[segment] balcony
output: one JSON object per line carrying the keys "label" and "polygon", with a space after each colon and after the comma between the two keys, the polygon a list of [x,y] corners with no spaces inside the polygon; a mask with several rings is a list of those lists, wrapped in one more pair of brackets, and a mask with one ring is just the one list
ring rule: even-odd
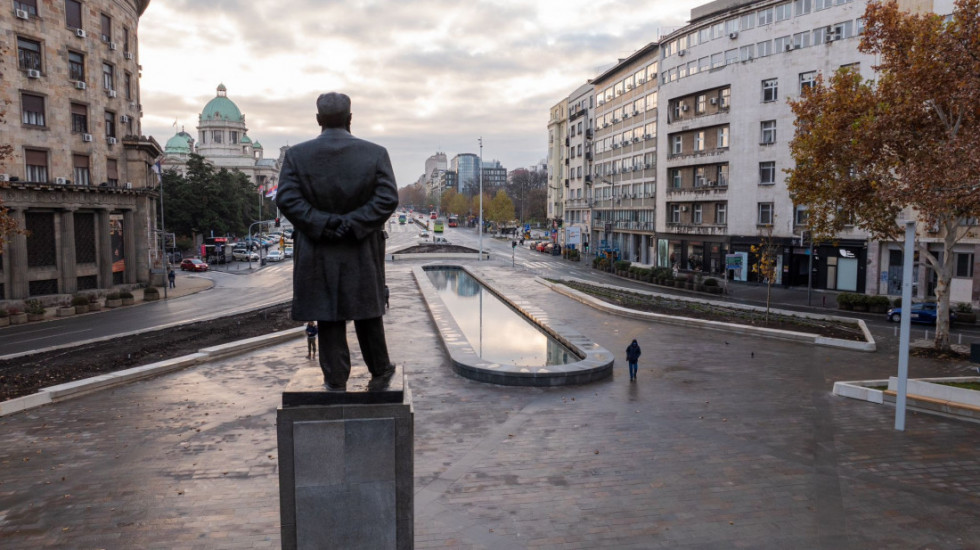
{"label": "balcony", "polygon": [[727,225],[701,224],[683,223],[667,222],[667,231],[674,233],[695,235],[712,236],[722,236],[727,235]]}

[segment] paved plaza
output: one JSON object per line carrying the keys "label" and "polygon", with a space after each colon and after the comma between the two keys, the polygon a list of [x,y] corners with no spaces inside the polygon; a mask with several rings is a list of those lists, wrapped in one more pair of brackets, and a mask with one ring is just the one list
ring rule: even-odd
{"label": "paved plaza", "polygon": [[[497,284],[532,301],[547,313],[617,354],[614,377],[580,387],[523,388],[486,385],[454,375],[407,263],[387,265],[392,307],[386,319],[390,347],[407,372],[415,406],[416,548],[512,549],[519,548],[930,548],[980,548],[980,425],[910,412],[905,433],[893,430],[894,408],[832,396],[833,381],[885,378],[896,371],[895,341],[880,340],[878,353],[862,353],[644,322],[599,312],[498,267],[488,267]],[[275,418],[281,390],[305,359],[305,343],[300,340],[0,418],[0,548],[279,548],[278,478]],[[912,377],[963,374],[965,367],[912,358]],[[630,383],[623,351],[634,337],[643,349],[637,382]]]}

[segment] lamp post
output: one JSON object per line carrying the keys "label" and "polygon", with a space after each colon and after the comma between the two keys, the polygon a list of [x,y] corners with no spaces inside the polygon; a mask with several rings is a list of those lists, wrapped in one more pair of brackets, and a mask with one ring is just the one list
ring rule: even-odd
{"label": "lamp post", "polygon": [[478,261],[482,261],[483,250],[482,246],[483,240],[483,197],[482,193],[483,187],[482,160],[482,137],[478,138],[480,155],[479,178],[479,252]]}

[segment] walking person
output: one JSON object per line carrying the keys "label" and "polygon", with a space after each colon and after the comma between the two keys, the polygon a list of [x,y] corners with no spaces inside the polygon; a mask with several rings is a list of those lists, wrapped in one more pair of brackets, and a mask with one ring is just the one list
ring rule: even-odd
{"label": "walking person", "polygon": [[315,357],[317,352],[317,340],[318,330],[316,325],[313,321],[309,321],[306,326],[305,331],[307,336],[308,352],[307,358],[311,359]]}
{"label": "walking person", "polygon": [[175,279],[176,275],[175,271],[172,267],[168,273],[169,287],[170,288],[175,288]]}
{"label": "walking person", "polygon": [[384,294],[385,308],[388,309],[389,307],[389,302],[390,294],[389,287],[385,284],[384,290]]}
{"label": "walking person", "polygon": [[641,350],[636,339],[633,339],[631,343],[626,350],[627,361],[629,366],[630,380],[635,382],[638,366],[638,360],[641,354]]}

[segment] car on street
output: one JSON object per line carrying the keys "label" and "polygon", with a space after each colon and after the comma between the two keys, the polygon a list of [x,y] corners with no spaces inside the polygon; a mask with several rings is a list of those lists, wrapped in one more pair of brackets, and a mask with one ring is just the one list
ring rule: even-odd
{"label": "car on street", "polygon": [[259,261],[259,254],[254,251],[250,251],[245,248],[235,248],[232,253],[233,258],[238,261]]}
{"label": "car on street", "polygon": [[188,258],[183,260],[180,265],[180,270],[185,271],[204,272],[208,271],[208,264],[199,259],[195,258]]}
{"label": "car on street", "polygon": [[429,234],[428,231],[423,230],[418,235],[420,239],[427,239],[429,238]]}
{"label": "car on street", "polygon": [[284,250],[284,257],[287,258],[292,258],[294,253],[294,250],[292,246],[286,246]]}
{"label": "car on street", "polygon": [[[933,302],[913,303],[910,312],[910,319],[912,323],[929,324],[936,324],[938,309],[938,304]],[[887,319],[891,322],[901,322],[902,307],[896,307],[887,311]],[[950,322],[954,322],[956,318],[955,312],[950,311]]]}
{"label": "car on street", "polygon": [[277,262],[281,261],[285,258],[284,253],[278,250],[272,250],[266,255],[266,260],[272,262]]}
{"label": "car on street", "polygon": [[450,244],[448,240],[444,237],[439,236],[435,236],[432,242],[438,244]]}

